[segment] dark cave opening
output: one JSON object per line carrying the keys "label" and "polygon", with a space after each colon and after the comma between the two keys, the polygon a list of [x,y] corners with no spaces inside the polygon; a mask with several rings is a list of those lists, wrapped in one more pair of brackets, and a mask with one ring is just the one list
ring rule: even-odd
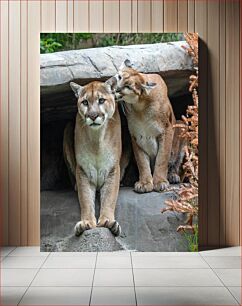
{"label": "dark cave opening", "polygon": [[[77,110],[76,105],[76,100],[71,91],[66,93],[49,95],[41,95],[41,135],[40,139],[41,143],[41,191],[48,190],[61,190],[71,188],[71,184],[69,178],[68,173],[63,156],[63,135],[66,124],[72,120],[74,124]],[[190,94],[170,98],[174,113],[177,120],[181,119],[181,116],[186,114],[187,106],[193,104],[192,95]],[[132,187],[138,176],[137,168],[133,156],[132,157],[121,185]],[[127,127],[127,120],[120,107],[120,111],[122,126],[122,137],[126,139]]]}

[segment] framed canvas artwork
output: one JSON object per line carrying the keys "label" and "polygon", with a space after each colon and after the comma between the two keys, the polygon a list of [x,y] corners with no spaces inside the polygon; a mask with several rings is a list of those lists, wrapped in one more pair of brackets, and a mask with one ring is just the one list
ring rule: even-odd
{"label": "framed canvas artwork", "polygon": [[148,252],[189,251],[198,251],[198,145],[198,35],[194,33],[109,33],[102,34],[89,33],[46,33],[40,35],[41,148],[41,251],[92,252],[96,251],[117,252],[127,250]]}

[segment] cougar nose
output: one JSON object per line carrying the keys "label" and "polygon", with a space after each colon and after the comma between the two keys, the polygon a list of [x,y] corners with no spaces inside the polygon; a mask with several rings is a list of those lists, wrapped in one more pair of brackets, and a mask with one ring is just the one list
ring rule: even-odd
{"label": "cougar nose", "polygon": [[93,120],[94,122],[97,117],[98,117],[98,113],[94,112],[90,113],[89,114],[89,118]]}

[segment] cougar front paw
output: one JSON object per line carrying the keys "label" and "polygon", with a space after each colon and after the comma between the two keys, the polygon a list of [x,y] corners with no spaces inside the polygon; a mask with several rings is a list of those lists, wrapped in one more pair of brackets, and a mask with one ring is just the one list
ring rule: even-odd
{"label": "cougar front paw", "polygon": [[92,228],[96,227],[96,222],[94,221],[86,220],[82,220],[78,222],[77,222],[74,229],[75,235],[78,236],[82,234],[85,230],[88,230]]}
{"label": "cougar front paw", "polygon": [[140,193],[147,193],[152,191],[153,189],[153,183],[150,181],[138,181],[137,183],[136,181],[134,188],[135,192]]}
{"label": "cougar front paw", "polygon": [[169,173],[168,176],[168,180],[170,184],[176,184],[180,183],[180,176],[174,172],[173,173]]}
{"label": "cougar front paw", "polygon": [[164,179],[158,179],[160,180],[155,181],[157,180],[154,180],[154,190],[158,192],[163,191],[169,186],[169,184],[168,180]]}
{"label": "cougar front paw", "polygon": [[113,235],[118,236],[121,234],[121,227],[117,221],[115,220],[110,221],[108,218],[104,217],[105,218],[101,217],[100,216],[97,226],[100,227],[105,227],[109,229],[112,233]]}

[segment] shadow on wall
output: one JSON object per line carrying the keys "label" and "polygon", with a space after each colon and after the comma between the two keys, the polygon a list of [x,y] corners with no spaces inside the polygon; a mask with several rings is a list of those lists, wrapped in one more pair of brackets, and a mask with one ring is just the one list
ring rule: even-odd
{"label": "shadow on wall", "polygon": [[[219,129],[216,125],[219,121],[218,117],[219,113],[218,104],[215,100],[215,88],[213,83],[214,77],[212,77],[212,61],[214,59],[208,48],[207,44],[199,37],[199,102],[199,223],[201,224],[199,232],[199,248],[203,249],[205,247],[203,246],[220,247],[224,245],[224,241],[220,243],[219,242],[220,237],[222,237],[221,232],[224,232],[223,222],[220,222],[220,212],[219,205],[220,201],[219,196],[219,189],[221,177],[219,169],[219,153],[220,149],[218,140],[219,138],[216,134]],[[208,227],[209,223],[211,226],[210,230]]]}

